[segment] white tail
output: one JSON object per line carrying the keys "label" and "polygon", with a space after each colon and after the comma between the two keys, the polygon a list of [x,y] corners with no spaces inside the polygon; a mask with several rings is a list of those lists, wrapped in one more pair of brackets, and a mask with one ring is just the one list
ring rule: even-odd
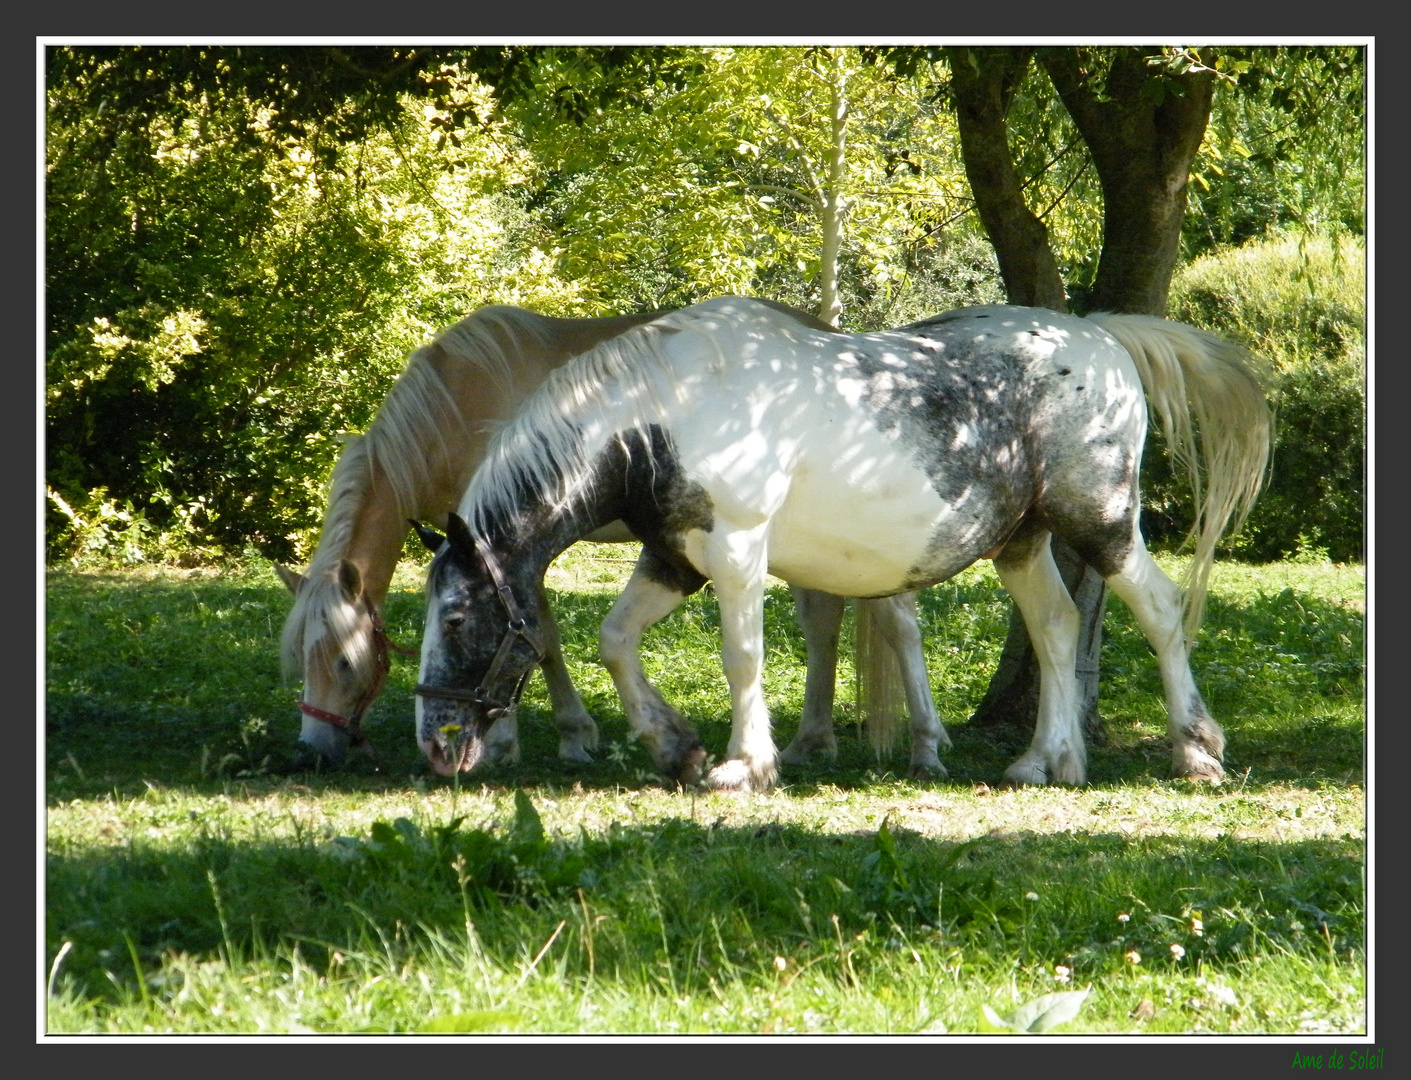
{"label": "white tail", "polygon": [[1216,545],[1226,531],[1238,531],[1252,507],[1266,478],[1271,450],[1273,423],[1261,376],[1261,362],[1241,347],[1208,332],[1180,323],[1151,316],[1100,313],[1086,316],[1114,337],[1133,358],[1170,452],[1193,486],[1195,514],[1187,542],[1194,541],[1194,550],[1185,580],[1185,628],[1188,642],[1193,640],[1202,620]]}
{"label": "white tail", "polygon": [[903,677],[896,655],[883,633],[870,601],[860,598],[854,603],[855,621],[855,660],[857,717],[867,732],[877,761],[881,762],[889,757],[908,712]]}

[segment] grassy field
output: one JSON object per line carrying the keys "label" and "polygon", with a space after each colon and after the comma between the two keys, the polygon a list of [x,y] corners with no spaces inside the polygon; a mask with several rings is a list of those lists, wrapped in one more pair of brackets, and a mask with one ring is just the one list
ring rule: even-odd
{"label": "grassy field", "polygon": [[[666,790],[630,739],[611,682],[596,661],[596,630],[631,567],[626,547],[577,545],[549,573],[571,669],[603,735],[596,764],[561,764],[541,680],[533,679],[521,709],[522,764],[451,782],[430,776],[414,744],[411,720],[415,662],[400,660],[366,723],[378,756],[341,773],[291,772],[298,689],[280,684],[275,646],[289,597],[269,568],[49,573],[47,591],[45,976],[49,1033],[548,1032],[686,1033],[968,1033],[1012,1027],[1098,1033],[1352,1034],[1365,1031],[1363,577],[1360,566],[1219,564],[1195,666],[1197,682],[1228,735],[1226,783],[1202,788],[1167,779],[1170,760],[1156,663],[1120,601],[1109,603],[1100,692],[1109,741],[1091,749],[1087,788],[1001,790],[998,779],[1017,749],[965,724],[998,660],[1009,605],[986,563],[920,598],[933,690],[954,742],[947,781],[905,780],[905,748],[880,763],[850,721],[851,670],[842,664],[837,766],[786,770],[775,792],[752,797]],[[645,637],[645,667],[719,756],[729,735],[714,597],[703,591]],[[803,691],[803,649],[782,584],[768,594],[766,686],[781,747],[796,727]],[[403,643],[419,639],[421,569],[402,566],[386,606],[389,633]]]}

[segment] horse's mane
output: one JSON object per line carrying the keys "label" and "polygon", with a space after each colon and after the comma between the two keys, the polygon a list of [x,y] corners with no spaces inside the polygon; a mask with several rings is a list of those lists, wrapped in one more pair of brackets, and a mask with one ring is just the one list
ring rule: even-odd
{"label": "horse's mane", "polygon": [[546,318],[517,307],[497,305],[480,309],[439,333],[433,341],[413,352],[404,371],[394,383],[365,436],[369,484],[372,470],[379,471],[397,499],[399,517],[408,518],[424,513],[426,503],[437,498],[444,483],[459,478],[443,475],[447,468],[458,474],[464,464],[461,450],[447,437],[478,418],[464,414],[464,402],[454,399],[441,376],[444,363],[472,367],[501,387],[513,381],[515,359],[531,351],[545,351],[549,346]]}
{"label": "horse's mane", "polygon": [[[346,442],[333,469],[325,515],[319,541],[282,630],[280,647],[281,665],[285,679],[293,678],[301,671],[306,640],[312,632],[330,650],[349,637],[354,627],[350,620],[336,620],[334,613],[342,610],[342,591],[337,569],[350,545],[363,496],[370,490],[369,446],[365,435],[356,435]],[[327,624],[327,633],[319,633],[313,624],[320,618]],[[360,664],[362,657],[350,657],[351,662]]]}
{"label": "horse's mane", "polygon": [[706,366],[721,369],[740,351],[733,344],[736,323],[727,310],[724,326],[713,317],[726,305],[745,303],[774,321],[781,316],[802,327],[806,322],[771,304],[726,296],[667,314],[602,343],[555,370],[524,402],[516,416],[495,435],[462,500],[459,513],[477,536],[487,537],[497,516],[513,512],[525,492],[559,511],[574,512],[592,477],[592,468],[601,450],[614,438],[630,454],[630,433],[645,434],[650,424],[664,422],[671,407],[688,403],[689,387],[679,376],[667,339],[683,331],[705,327],[698,341],[715,351]]}
{"label": "horse's mane", "polygon": [[[380,474],[395,497],[399,518],[417,517],[447,482],[446,468],[461,468],[449,434],[461,430],[470,418],[448,389],[442,375],[446,363],[471,366],[500,384],[512,378],[514,356],[546,345],[543,317],[516,307],[497,305],[477,310],[413,352],[366,432],[347,440],[333,469],[320,537],[281,634],[281,662],[287,677],[301,670],[303,649],[315,617],[330,619],[342,600],[337,570],[353,539],[358,517],[372,489],[374,475]],[[338,643],[352,631],[352,626],[329,625],[327,637]]]}
{"label": "horse's mane", "polygon": [[664,336],[673,330],[670,317],[626,331],[556,369],[523,403],[517,415],[494,436],[462,499],[460,513],[477,536],[488,536],[492,520],[499,514],[512,511],[524,491],[558,509],[571,509],[590,481],[592,462],[613,435],[643,429],[665,413],[661,392],[669,366],[659,346]]}

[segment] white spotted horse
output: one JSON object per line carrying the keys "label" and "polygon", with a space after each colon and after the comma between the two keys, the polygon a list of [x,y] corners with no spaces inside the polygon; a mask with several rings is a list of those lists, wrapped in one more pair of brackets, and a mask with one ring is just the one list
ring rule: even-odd
{"label": "white spotted horse", "polygon": [[[1224,736],[1196,690],[1187,655],[1201,618],[1216,541],[1247,514],[1261,486],[1269,455],[1271,418],[1253,357],[1210,333],[1159,318],[1119,315],[1073,316],[1035,308],[991,306],[958,310],[892,331],[850,335],[819,331],[762,302],[729,296],[673,312],[606,342],[554,371],[494,438],[449,523],[429,568],[416,717],[417,742],[439,773],[469,768],[482,756],[486,730],[512,710],[529,672],[547,649],[548,617],[538,585],[549,563],[568,545],[611,521],[622,520],[644,544],[642,560],[602,628],[600,647],[634,731],[665,776],[727,790],[766,790],[776,778],[778,760],[763,692],[762,606],[766,572],[804,588],[850,597],[894,597],[947,579],[982,558],[991,559],[1033,638],[1042,683],[1032,744],[1004,773],[1009,783],[1086,782],[1075,663],[1078,615],[1053,562],[1048,538],[1061,535],[1132,609],[1157,658],[1164,687],[1176,776],[1221,778]],[[733,726],[723,761],[711,768],[694,730],[645,679],[635,656],[639,633],[709,579],[717,595]],[[1138,476],[1147,423],[1147,397],[1197,492],[1194,554],[1184,591],[1156,565],[1140,533]]]}

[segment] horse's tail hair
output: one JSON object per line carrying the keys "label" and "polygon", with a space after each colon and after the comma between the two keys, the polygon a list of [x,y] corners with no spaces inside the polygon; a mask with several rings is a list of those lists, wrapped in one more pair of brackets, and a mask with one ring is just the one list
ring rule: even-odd
{"label": "horse's tail hair", "polygon": [[855,602],[855,649],[857,714],[868,735],[876,758],[880,762],[890,756],[906,714],[905,688],[899,663],[881,628],[881,621],[874,612],[874,601],[860,599]]}
{"label": "horse's tail hair", "polygon": [[1115,338],[1133,358],[1173,459],[1192,485],[1195,513],[1186,542],[1195,544],[1185,581],[1185,628],[1188,641],[1193,641],[1202,620],[1216,546],[1225,531],[1236,532],[1249,514],[1266,478],[1272,448],[1273,418],[1266,396],[1264,364],[1246,350],[1205,330],[1151,316],[1100,314],[1088,316]]}

